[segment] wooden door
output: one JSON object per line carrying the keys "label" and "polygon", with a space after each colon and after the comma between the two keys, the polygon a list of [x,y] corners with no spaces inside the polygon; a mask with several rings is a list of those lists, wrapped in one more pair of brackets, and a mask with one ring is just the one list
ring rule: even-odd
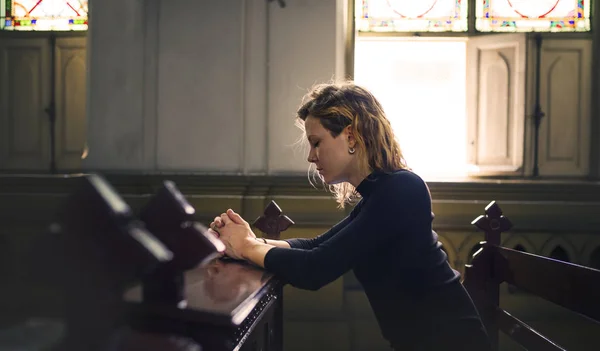
{"label": "wooden door", "polygon": [[[58,172],[77,171],[81,170],[81,158],[85,143],[86,125],[86,37],[82,36],[63,35],[54,33],[55,41],[51,40],[51,33],[36,33],[36,36],[0,37],[0,108],[0,171],[45,173],[51,171],[52,155],[52,133],[54,137],[54,164]],[[53,105],[56,118],[53,131],[51,127],[50,114]]]}

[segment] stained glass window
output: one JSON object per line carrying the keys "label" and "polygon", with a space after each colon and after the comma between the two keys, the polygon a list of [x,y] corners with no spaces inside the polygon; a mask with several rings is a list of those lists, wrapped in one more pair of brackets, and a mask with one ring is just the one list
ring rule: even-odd
{"label": "stained glass window", "polygon": [[357,29],[362,32],[417,32],[426,31],[431,32],[454,31],[467,31],[467,0],[356,0],[356,19]]}
{"label": "stained glass window", "polygon": [[490,32],[521,32],[540,31],[553,32],[590,31],[590,0],[477,0],[476,9],[476,30]]}
{"label": "stained glass window", "polygon": [[0,29],[7,30],[19,30],[30,31],[34,30],[43,31],[56,31],[87,30],[88,24],[88,0],[0,0],[1,19],[0,24]]}

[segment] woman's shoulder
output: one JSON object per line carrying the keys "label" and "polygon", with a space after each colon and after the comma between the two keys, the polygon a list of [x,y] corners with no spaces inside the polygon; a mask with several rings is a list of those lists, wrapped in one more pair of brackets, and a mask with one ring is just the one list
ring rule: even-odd
{"label": "woman's shoulder", "polygon": [[402,186],[421,186],[426,185],[424,180],[417,174],[410,170],[406,169],[402,169],[387,173],[388,174],[389,181]]}
{"label": "woman's shoulder", "polygon": [[405,195],[411,193],[416,195],[425,193],[430,197],[430,193],[426,183],[419,175],[410,170],[403,169],[387,173],[386,177],[387,179],[381,184],[383,185],[381,191],[391,194],[401,194]]}

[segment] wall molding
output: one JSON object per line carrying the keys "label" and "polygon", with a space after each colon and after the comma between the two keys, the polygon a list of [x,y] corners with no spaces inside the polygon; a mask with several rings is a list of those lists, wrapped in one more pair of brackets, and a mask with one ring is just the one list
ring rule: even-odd
{"label": "wall molding", "polygon": [[[496,200],[514,226],[511,232],[548,232],[553,233],[600,232],[600,183],[589,181],[572,182],[548,181],[501,181],[455,182],[428,182],[433,197],[434,229],[470,232],[477,232],[470,222],[483,213],[485,206],[492,200]],[[303,176],[159,174],[103,174],[134,210],[140,208],[159,187],[164,180],[173,180],[197,209],[199,221],[211,219],[216,211],[233,206],[250,218],[260,215],[263,208],[272,199],[278,202],[284,211],[302,227],[318,227],[332,225],[347,214],[347,210],[340,210],[330,194],[318,185],[314,189]],[[66,196],[75,189],[82,175],[28,175],[0,174],[0,220],[4,223],[19,222],[23,223],[51,221],[54,213]]]}

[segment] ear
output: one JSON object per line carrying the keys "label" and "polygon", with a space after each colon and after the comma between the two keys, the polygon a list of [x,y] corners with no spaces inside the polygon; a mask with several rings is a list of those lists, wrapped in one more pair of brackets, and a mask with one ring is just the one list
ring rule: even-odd
{"label": "ear", "polygon": [[345,126],[344,132],[346,135],[348,142],[348,146],[352,148],[355,147],[356,143],[356,138],[355,140],[354,134],[350,125],[349,124],[346,128]]}

